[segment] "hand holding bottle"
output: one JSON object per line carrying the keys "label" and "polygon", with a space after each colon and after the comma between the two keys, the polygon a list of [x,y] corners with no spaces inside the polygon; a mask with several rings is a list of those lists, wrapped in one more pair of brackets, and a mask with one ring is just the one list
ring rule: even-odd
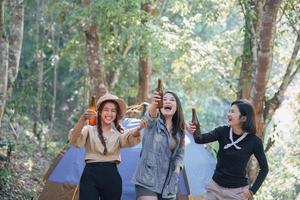
{"label": "hand holding bottle", "polygon": [[160,79],[158,79],[158,84],[156,90],[156,91],[158,94],[159,96],[160,94],[160,100],[157,105],[157,108],[162,108],[163,106],[163,89],[162,80]]}
{"label": "hand holding bottle", "polygon": [[94,117],[95,118],[96,118],[96,114],[98,114],[94,111],[92,111],[89,109],[85,111],[83,115],[84,115],[85,120],[89,120],[89,123],[91,126],[90,121],[92,121]]}
{"label": "hand holding bottle", "polygon": [[152,117],[157,117],[158,109],[157,111],[157,107],[159,109],[163,107],[163,93],[162,82],[159,78],[158,82],[158,86],[157,89],[153,92],[152,97],[152,102],[149,108],[149,115]]}
{"label": "hand holding bottle", "polygon": [[152,103],[150,104],[149,111],[148,111],[150,116],[153,117],[157,117],[158,111],[158,105],[161,100],[161,97],[157,91],[154,91],[152,95]]}
{"label": "hand holding bottle", "polygon": [[154,108],[159,108],[159,105],[162,100],[161,95],[158,93],[160,92],[154,91],[152,95],[152,103],[150,103],[154,106],[156,107]]}
{"label": "hand holding bottle", "polygon": [[187,127],[187,130],[191,132],[194,135],[200,135],[201,133],[200,128],[200,124],[198,119],[197,116],[195,108],[192,108],[192,120]]}
{"label": "hand holding bottle", "polygon": [[137,126],[136,130],[133,135],[135,137],[140,136],[140,130],[147,127],[148,123],[148,120],[146,118],[142,118],[140,123],[138,127]]}
{"label": "hand holding bottle", "polygon": [[148,120],[146,118],[142,118],[140,124],[138,128],[139,131],[144,128],[146,128],[148,124]]}
{"label": "hand holding bottle", "polygon": [[85,113],[84,114],[85,119],[88,120],[89,120],[89,125],[94,126],[96,125],[96,119],[97,115],[96,108],[96,103],[95,96],[92,96],[91,103],[90,101],[89,107]]}

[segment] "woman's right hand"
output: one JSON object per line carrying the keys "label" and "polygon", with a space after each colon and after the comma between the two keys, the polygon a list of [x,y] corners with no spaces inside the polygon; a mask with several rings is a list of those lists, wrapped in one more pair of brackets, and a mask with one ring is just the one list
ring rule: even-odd
{"label": "woman's right hand", "polygon": [[154,91],[152,95],[152,102],[149,108],[149,115],[152,117],[157,117],[158,109],[157,111],[158,104],[161,100],[161,97],[157,91]]}
{"label": "woman's right hand", "polygon": [[139,132],[142,128],[143,129],[146,128],[148,124],[148,120],[146,118],[142,118],[139,126],[138,127]]}
{"label": "woman's right hand", "polygon": [[188,123],[186,127],[187,129],[190,133],[194,134],[196,130],[196,125],[194,125],[194,124],[190,122],[189,125]]}
{"label": "woman's right hand", "polygon": [[157,108],[158,105],[161,100],[161,97],[157,91],[154,91],[152,95],[152,103],[151,104]]}
{"label": "woman's right hand", "polygon": [[92,111],[88,109],[88,111],[87,109],[83,115],[86,121],[87,120],[88,120],[92,117],[96,117],[97,112],[93,111]]}

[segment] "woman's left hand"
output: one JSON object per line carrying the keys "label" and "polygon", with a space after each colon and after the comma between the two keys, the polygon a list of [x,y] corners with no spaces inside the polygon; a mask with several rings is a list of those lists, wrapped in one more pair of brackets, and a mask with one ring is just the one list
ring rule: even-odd
{"label": "woman's left hand", "polygon": [[148,123],[147,119],[143,118],[142,118],[139,126],[134,129],[135,130],[133,136],[133,137],[137,137],[140,136],[140,130],[147,127]]}
{"label": "woman's left hand", "polygon": [[139,131],[144,128],[146,128],[148,124],[148,120],[144,118],[142,118],[140,124],[138,128]]}
{"label": "woman's left hand", "polygon": [[250,190],[246,190],[243,192],[243,196],[244,195],[246,199],[250,199],[253,195],[253,194]]}
{"label": "woman's left hand", "polygon": [[186,127],[187,129],[190,133],[194,134],[194,133],[196,130],[196,125],[192,124],[194,123],[189,123],[189,125],[188,123]]}

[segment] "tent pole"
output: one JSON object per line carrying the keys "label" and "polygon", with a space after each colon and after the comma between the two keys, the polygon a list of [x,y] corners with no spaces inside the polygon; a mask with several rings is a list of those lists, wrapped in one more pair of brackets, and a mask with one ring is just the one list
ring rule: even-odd
{"label": "tent pole", "polygon": [[80,185],[77,185],[74,192],[71,200],[74,200],[76,196],[79,186]]}

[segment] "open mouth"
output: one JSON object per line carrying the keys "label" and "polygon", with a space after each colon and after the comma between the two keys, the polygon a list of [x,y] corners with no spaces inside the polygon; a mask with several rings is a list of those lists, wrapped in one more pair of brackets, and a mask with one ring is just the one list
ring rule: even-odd
{"label": "open mouth", "polygon": [[109,121],[113,119],[110,117],[105,117],[105,119]]}
{"label": "open mouth", "polygon": [[173,110],[172,109],[172,106],[164,106],[164,110],[169,111]]}

